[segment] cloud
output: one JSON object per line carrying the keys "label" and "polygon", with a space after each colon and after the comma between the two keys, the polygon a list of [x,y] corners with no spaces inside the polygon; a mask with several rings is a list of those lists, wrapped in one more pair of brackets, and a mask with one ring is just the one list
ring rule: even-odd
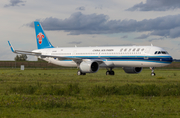
{"label": "cloud", "polygon": [[160,30],[155,30],[150,34],[153,35],[162,36],[166,37],[170,35],[170,30],[168,29],[163,29],[165,30],[162,29]]}
{"label": "cloud", "polygon": [[[106,34],[119,33],[140,32],[150,31],[150,34],[145,36],[146,38],[151,35],[155,35],[159,36],[175,38],[180,36],[178,33],[180,30],[180,15],[172,15],[161,17],[160,17],[153,19],[148,19],[150,20],[145,19],[141,21],[133,20],[134,19],[126,20],[109,20],[109,18],[107,15],[101,14],[98,15],[96,14],[85,15],[80,12],[77,12],[73,14],[68,18],[64,19],[60,19],[51,17],[46,18],[42,20],[39,20],[45,30],[64,30],[65,32],[69,32],[70,35],[91,34]],[[27,25],[27,26],[34,27],[32,22],[28,24]],[[138,38],[142,38],[142,36]]]}
{"label": "cloud", "polygon": [[170,36],[171,38],[175,38],[180,37],[180,27],[176,27],[176,28],[170,30]]}
{"label": "cloud", "polygon": [[5,5],[4,7],[17,6],[25,6],[25,2],[27,1],[17,0],[10,0],[10,3]]}
{"label": "cloud", "polygon": [[147,41],[151,42],[155,40],[157,41],[158,40],[165,40],[165,38],[163,37],[159,38],[154,38]]}
{"label": "cloud", "polygon": [[142,34],[141,36],[134,38],[137,39],[145,39],[149,37],[149,34]]}
{"label": "cloud", "polygon": [[[80,12],[77,12],[73,14],[68,18],[63,20],[61,19],[50,17],[43,20],[41,20],[42,25],[45,30],[63,30],[67,32],[70,32],[71,35],[88,34],[102,34],[107,32],[106,29],[108,28],[104,28],[102,27],[106,27],[104,23],[106,23],[108,19],[108,16],[101,14],[99,15],[95,14],[85,15]],[[33,27],[33,22],[29,24],[27,24],[31,27]]]}
{"label": "cloud", "polygon": [[132,7],[126,10],[129,11],[163,11],[172,10],[180,8],[180,0],[146,0],[146,3],[140,2],[142,3],[137,4]]}
{"label": "cloud", "polygon": [[79,41],[73,41],[71,42],[67,43],[69,44],[81,44],[83,42]]}
{"label": "cloud", "polygon": [[101,9],[102,11],[103,7],[104,6],[100,5],[94,8],[97,9]]}
{"label": "cloud", "polygon": [[122,37],[120,38],[128,38],[128,36],[126,35]]}
{"label": "cloud", "polygon": [[75,9],[78,10],[84,11],[85,9],[85,7],[83,6],[79,7]]}

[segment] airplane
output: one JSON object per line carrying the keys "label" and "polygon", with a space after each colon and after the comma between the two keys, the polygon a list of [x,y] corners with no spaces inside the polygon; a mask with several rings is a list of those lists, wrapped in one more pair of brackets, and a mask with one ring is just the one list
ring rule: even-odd
{"label": "airplane", "polygon": [[122,67],[125,72],[129,74],[137,74],[141,72],[144,66],[145,67],[150,67],[152,76],[156,76],[154,71],[155,67],[160,67],[168,65],[172,63],[173,59],[168,53],[167,51],[159,47],[153,46],[151,43],[151,46],[111,46],[105,47],[107,46],[101,47],[63,47],[55,48],[50,42],[47,37],[39,21],[35,21],[34,23],[37,45],[37,49],[36,49],[32,51],[26,51],[16,50],[14,49],[9,41],[8,42],[12,52],[14,53],[21,54],[32,55],[44,60],[50,63],[55,64],[60,66],[71,67],[78,67],[79,69],[77,73],[77,75],[86,75],[86,73],[96,73],[99,69],[101,67],[107,68],[106,75],[115,75],[115,72],[112,70],[117,67]]}

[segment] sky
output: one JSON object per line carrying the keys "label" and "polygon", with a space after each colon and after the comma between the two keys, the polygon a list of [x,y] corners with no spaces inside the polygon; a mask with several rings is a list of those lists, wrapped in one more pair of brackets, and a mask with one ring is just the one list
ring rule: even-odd
{"label": "sky", "polygon": [[[74,47],[75,45],[79,47],[90,46],[128,46],[135,45],[148,46],[152,44],[155,46],[161,47],[169,52],[170,55],[175,59],[180,59],[180,0],[68,0],[64,1],[60,0],[1,0],[0,5],[0,41],[1,39],[0,48],[0,60],[14,60],[16,54],[12,53],[8,45],[7,41],[10,41],[15,49],[20,50],[33,51],[31,50],[37,49],[34,26],[33,21],[40,21],[50,41],[54,47]],[[36,57],[28,56],[28,61],[37,60]]]}

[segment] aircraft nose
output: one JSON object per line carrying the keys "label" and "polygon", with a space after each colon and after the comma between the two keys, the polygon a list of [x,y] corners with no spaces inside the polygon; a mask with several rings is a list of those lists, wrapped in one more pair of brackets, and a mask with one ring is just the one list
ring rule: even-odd
{"label": "aircraft nose", "polygon": [[173,62],[173,57],[172,59],[171,55],[169,61],[172,62]]}
{"label": "aircraft nose", "polygon": [[170,56],[168,56],[168,57],[160,59],[162,61],[164,61],[170,64],[171,63],[173,62],[173,58]]}

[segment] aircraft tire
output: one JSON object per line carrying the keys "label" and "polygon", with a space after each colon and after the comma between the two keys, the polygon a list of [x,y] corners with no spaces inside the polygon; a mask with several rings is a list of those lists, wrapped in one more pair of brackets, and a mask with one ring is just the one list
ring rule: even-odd
{"label": "aircraft tire", "polygon": [[77,75],[86,75],[86,73],[83,73],[79,70],[78,69]]}
{"label": "aircraft tire", "polygon": [[110,75],[115,75],[115,72],[114,71],[110,71]]}
{"label": "aircraft tire", "polygon": [[79,70],[77,73],[77,75],[81,75],[81,71]]}
{"label": "aircraft tire", "polygon": [[151,76],[155,76],[156,74],[155,73],[151,73]]}
{"label": "aircraft tire", "polygon": [[110,75],[110,71],[106,71],[106,75]]}
{"label": "aircraft tire", "polygon": [[114,75],[115,74],[114,71],[106,71],[106,75]]}

